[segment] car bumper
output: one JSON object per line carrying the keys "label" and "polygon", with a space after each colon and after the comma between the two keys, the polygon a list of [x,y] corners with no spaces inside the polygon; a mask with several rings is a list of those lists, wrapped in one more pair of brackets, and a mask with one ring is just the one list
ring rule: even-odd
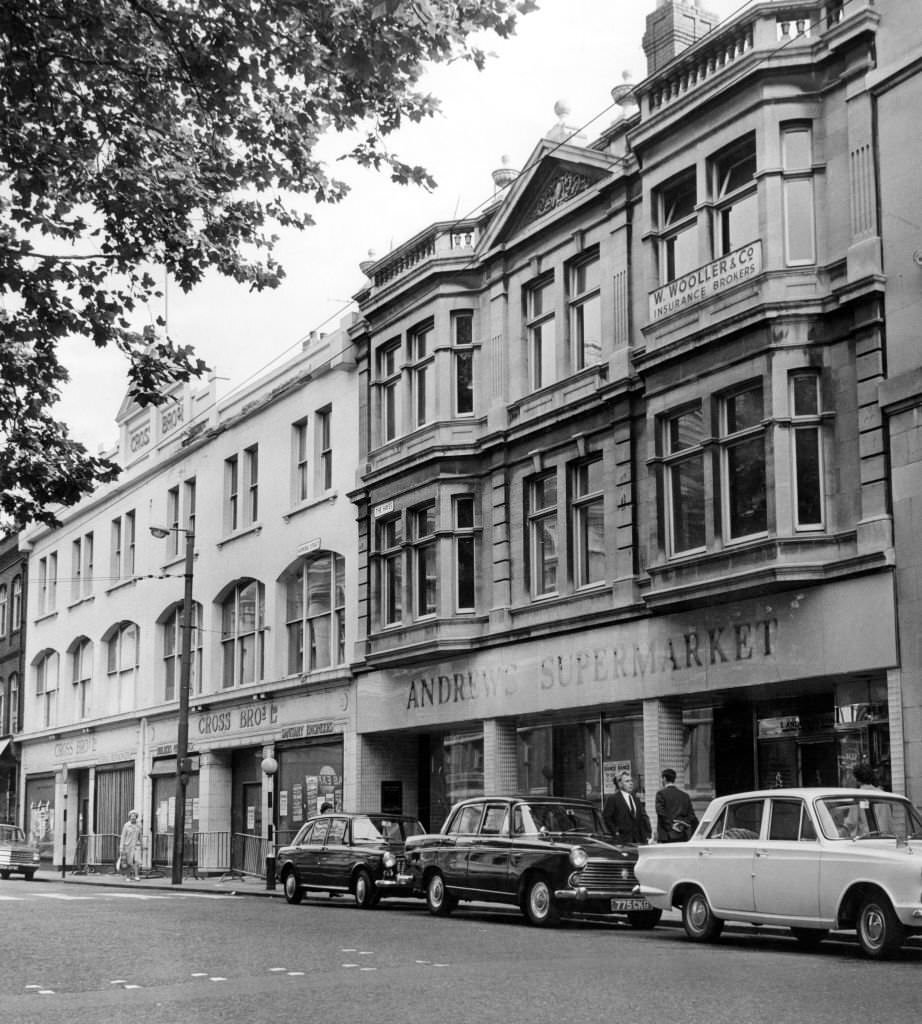
{"label": "car bumper", "polygon": [[[560,902],[573,904],[577,906],[592,904],[602,907],[604,911],[615,913],[624,912],[645,911],[654,909],[648,900],[640,896],[635,892],[631,892],[594,889],[586,887],[567,887],[569,888],[555,890],[555,899]],[[620,909],[615,909],[619,903],[625,905]]]}
{"label": "car bumper", "polygon": [[412,891],[414,884],[414,876],[410,874],[399,874],[391,878],[386,878],[378,879],[375,883],[376,888],[380,890],[401,890]]}

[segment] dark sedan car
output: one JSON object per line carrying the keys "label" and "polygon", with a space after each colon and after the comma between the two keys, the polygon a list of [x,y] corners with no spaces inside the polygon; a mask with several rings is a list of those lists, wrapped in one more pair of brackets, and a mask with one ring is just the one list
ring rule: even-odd
{"label": "dark sedan car", "polygon": [[556,923],[561,915],[625,916],[634,928],[653,928],[662,914],[634,893],[637,847],[617,845],[605,826],[598,808],[589,801],[554,797],[492,796],[465,800],[453,807],[440,833],[411,837],[406,844],[407,863],[415,878],[417,889],[426,896],[428,909],[435,915],[446,915],[463,899],[518,905],[529,922],[539,926]]}
{"label": "dark sedan car", "polygon": [[424,833],[422,825],[412,817],[370,813],[340,813],[325,814],[309,819],[300,830],[291,844],[280,848],[276,860],[276,873],[289,903],[300,903],[305,893],[322,892],[333,894],[352,893],[357,905],[363,908],[373,907],[382,896],[413,896],[412,877],[405,869],[404,844],[408,837]]}

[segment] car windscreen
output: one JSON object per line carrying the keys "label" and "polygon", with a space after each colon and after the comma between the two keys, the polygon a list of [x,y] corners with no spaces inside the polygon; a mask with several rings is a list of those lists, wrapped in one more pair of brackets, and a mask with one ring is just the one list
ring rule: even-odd
{"label": "car windscreen", "polygon": [[600,815],[595,807],[569,804],[564,802],[536,802],[516,805],[514,816],[514,831],[520,834],[538,833],[543,829],[549,832],[560,832],[603,833],[605,829]]}
{"label": "car windscreen", "polygon": [[817,801],[816,807],[820,825],[825,836],[830,839],[907,838],[922,839],[922,817],[908,801],[888,794],[884,791],[867,790],[867,794],[825,797]]}
{"label": "car windscreen", "polygon": [[424,830],[419,822],[411,819],[391,817],[384,815],[357,816],[353,821],[353,842],[379,842],[383,840],[390,842],[403,842],[407,836],[424,834]]}
{"label": "car windscreen", "polygon": [[0,825],[0,842],[10,843],[11,842],[24,842],[25,838],[21,829],[15,826],[4,825]]}

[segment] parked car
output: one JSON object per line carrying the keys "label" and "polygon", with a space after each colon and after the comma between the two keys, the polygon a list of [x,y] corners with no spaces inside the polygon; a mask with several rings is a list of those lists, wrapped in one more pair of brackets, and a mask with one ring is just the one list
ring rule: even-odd
{"label": "parked car", "polygon": [[280,848],[276,860],[276,875],[283,887],[287,902],[294,904],[300,903],[305,893],[322,892],[333,894],[352,893],[357,906],[370,909],[384,896],[413,896],[412,877],[405,869],[404,845],[407,838],[424,832],[423,826],[413,817],[372,813],[327,813],[309,819],[298,832],[291,844]]}
{"label": "parked car", "polygon": [[9,879],[12,873],[18,873],[24,875],[26,879],[32,879],[39,865],[39,851],[26,838],[22,829],[12,824],[0,824],[0,879]]}
{"label": "parked car", "polygon": [[922,930],[922,817],[906,798],[875,789],[803,788],[745,792],[712,800],[690,842],[642,847],[637,867],[638,891],[659,909],[681,907],[685,932],[694,941],[715,941],[727,920],[787,926],[803,946],[814,947],[833,929],[855,930],[863,951],[873,959],[894,955],[910,933]]}
{"label": "parked car", "polygon": [[538,926],[551,925],[563,915],[625,916],[634,928],[653,928],[662,914],[634,893],[637,847],[617,845],[603,822],[599,809],[590,801],[552,797],[518,796],[486,796],[460,801],[453,808],[439,833],[408,838],[406,849],[407,861],[419,892],[425,895],[429,911],[436,916],[448,915],[461,900],[487,901],[518,906],[529,922]]}

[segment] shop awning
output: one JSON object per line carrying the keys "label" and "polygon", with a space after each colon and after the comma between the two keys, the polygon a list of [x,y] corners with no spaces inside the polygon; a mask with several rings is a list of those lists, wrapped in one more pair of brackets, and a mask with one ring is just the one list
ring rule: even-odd
{"label": "shop awning", "polygon": [[13,739],[10,737],[0,739],[0,761],[5,761],[9,763],[18,763]]}

